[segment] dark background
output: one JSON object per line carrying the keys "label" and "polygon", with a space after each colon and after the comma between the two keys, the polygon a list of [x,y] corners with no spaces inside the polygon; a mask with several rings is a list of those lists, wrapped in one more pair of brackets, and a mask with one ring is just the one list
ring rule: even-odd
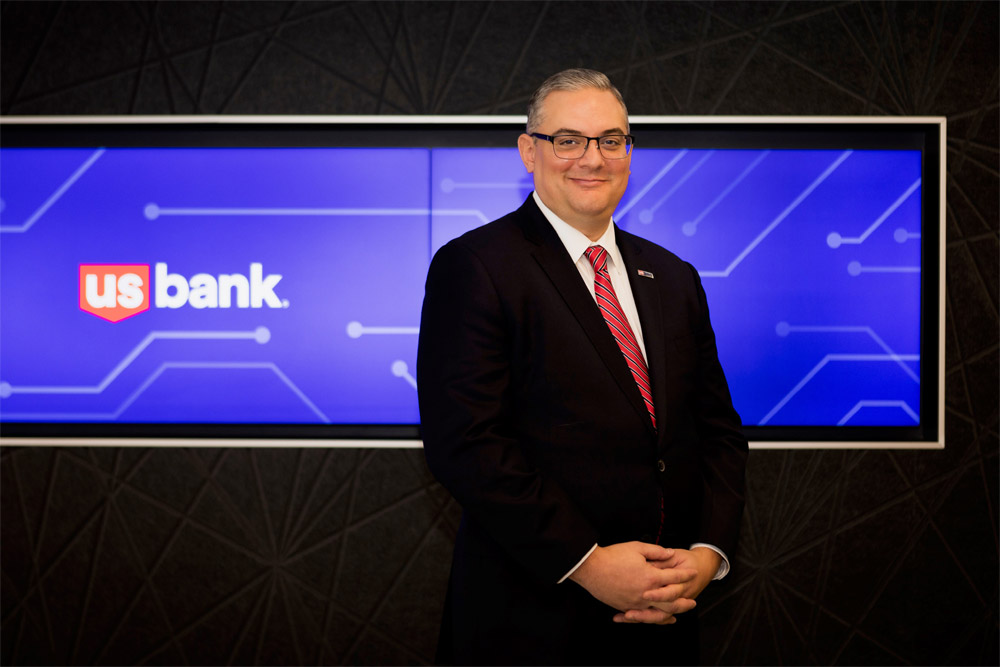
{"label": "dark background", "polygon": [[[731,576],[709,588],[700,600],[705,662],[735,664],[998,664],[998,4],[954,2],[491,2],[22,2],[0,1],[0,113],[19,114],[523,114],[529,93],[549,74],[571,65],[603,69],[621,89],[633,114],[943,115],[948,117],[946,392],[945,451],[754,451],[748,467],[749,495],[742,542]],[[2,663],[7,664],[391,664],[428,662],[432,656],[459,509],[427,473],[420,450],[5,447],[0,454]]]}

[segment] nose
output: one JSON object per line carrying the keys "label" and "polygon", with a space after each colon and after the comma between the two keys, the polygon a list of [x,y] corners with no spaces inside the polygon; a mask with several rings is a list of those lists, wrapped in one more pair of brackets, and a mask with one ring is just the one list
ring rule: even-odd
{"label": "nose", "polygon": [[[586,165],[599,166],[604,163],[604,158],[599,149],[598,140],[591,138],[593,139],[588,139],[587,146],[583,155],[578,159],[578,163]],[[594,147],[590,147],[592,143]]]}

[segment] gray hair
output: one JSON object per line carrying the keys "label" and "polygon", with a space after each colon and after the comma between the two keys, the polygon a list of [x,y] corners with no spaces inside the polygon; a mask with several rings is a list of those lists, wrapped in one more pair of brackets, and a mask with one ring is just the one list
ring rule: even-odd
{"label": "gray hair", "polygon": [[541,108],[544,101],[549,94],[556,91],[563,91],[570,92],[590,88],[611,92],[621,105],[626,119],[626,127],[624,131],[628,132],[628,111],[620,91],[613,85],[605,74],[594,70],[577,68],[564,70],[553,75],[546,79],[533,94],[528,104],[526,131],[529,134],[536,131],[541,123]]}

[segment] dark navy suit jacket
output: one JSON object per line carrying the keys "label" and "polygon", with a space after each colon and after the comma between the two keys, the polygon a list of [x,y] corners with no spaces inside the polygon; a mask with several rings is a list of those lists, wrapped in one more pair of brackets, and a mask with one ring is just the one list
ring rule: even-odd
{"label": "dark navy suit jacket", "polygon": [[441,658],[459,663],[534,664],[670,661],[673,638],[662,633],[680,628],[612,624],[613,611],[571,582],[556,584],[594,545],[638,540],[685,548],[698,541],[714,545],[733,556],[742,513],[747,446],[719,361],[705,297],[696,269],[661,247],[616,228],[616,237],[629,277],[644,336],[658,425],[654,431],[634,380],[594,300],[553,228],[530,197],[517,211],[451,241],[436,253],[429,271],[422,314],[417,370],[422,433],[429,469],[462,506],[442,634]]}

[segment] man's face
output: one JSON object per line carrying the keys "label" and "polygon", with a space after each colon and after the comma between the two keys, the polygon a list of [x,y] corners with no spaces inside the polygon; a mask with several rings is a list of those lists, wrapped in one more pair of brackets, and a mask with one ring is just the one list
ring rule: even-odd
{"label": "man's face", "polygon": [[[591,142],[583,157],[576,159],[563,159],[555,156],[551,142],[522,134],[517,144],[527,171],[533,174],[535,189],[542,201],[558,216],[594,240],[602,234],[627,186],[631,157],[609,161],[601,155],[595,142]],[[592,137],[627,133],[627,121],[623,108],[611,92],[589,88],[576,91],[554,91],[545,98],[541,107],[541,123],[537,131],[547,135],[574,134]]]}

